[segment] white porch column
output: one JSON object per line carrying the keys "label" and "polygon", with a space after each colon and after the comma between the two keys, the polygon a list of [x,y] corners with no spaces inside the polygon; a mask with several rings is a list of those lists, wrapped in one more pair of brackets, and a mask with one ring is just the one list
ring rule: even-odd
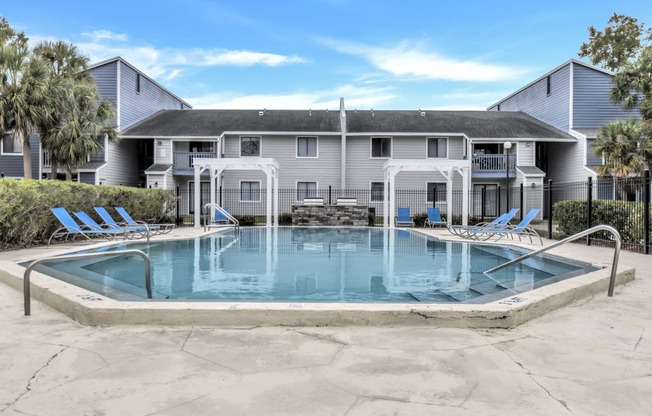
{"label": "white porch column", "polygon": [[447,177],[447,223],[452,226],[453,206],[453,177],[454,171],[449,169]]}
{"label": "white porch column", "polygon": [[462,175],[463,186],[462,189],[463,194],[462,199],[462,226],[468,226],[469,204],[470,180],[470,168],[463,168],[459,171]]}
{"label": "white porch column", "polygon": [[210,210],[210,214],[211,218],[215,218],[215,210],[214,206],[216,202],[216,186],[217,172],[214,172],[211,168],[209,172],[210,184],[210,203],[211,205]]}
{"label": "white porch column", "polygon": [[279,173],[277,169],[273,169],[273,175],[274,179],[273,183],[274,191],[274,212],[273,210],[274,218],[274,226],[278,228],[279,222]]}
{"label": "white porch column", "polygon": [[200,206],[201,202],[200,197],[201,193],[200,189],[201,187],[200,176],[202,167],[195,164],[194,169],[194,208],[195,206],[194,213],[194,228],[201,228]]}
{"label": "white porch column", "polygon": [[272,175],[273,175],[272,169],[268,168],[264,170],[267,176],[266,202],[266,226],[269,227],[272,225],[272,218],[271,220],[272,212],[272,207],[273,201],[272,202],[273,191],[272,187],[273,179]]}
{"label": "white porch column", "polygon": [[383,193],[383,227],[386,228],[389,226],[389,194],[388,189],[389,173],[387,167],[384,172],[384,179],[383,186],[384,184]]}
{"label": "white porch column", "polygon": [[399,172],[390,171],[389,193],[391,197],[389,204],[389,228],[396,228],[393,220],[396,209],[396,198],[395,191],[396,183],[395,185],[396,179],[396,174]]}

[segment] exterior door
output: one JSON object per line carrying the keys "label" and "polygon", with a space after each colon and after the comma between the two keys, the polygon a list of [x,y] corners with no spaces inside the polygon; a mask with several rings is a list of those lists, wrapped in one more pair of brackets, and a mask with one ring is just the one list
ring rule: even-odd
{"label": "exterior door", "polygon": [[497,217],[497,210],[498,188],[497,184],[474,184],[473,191],[473,209],[472,215],[479,217]]}

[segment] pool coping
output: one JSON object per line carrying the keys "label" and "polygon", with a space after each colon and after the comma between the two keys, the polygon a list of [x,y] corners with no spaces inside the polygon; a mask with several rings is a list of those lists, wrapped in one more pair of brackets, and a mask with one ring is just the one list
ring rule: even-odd
{"label": "pool coping", "polygon": [[[179,326],[184,325],[207,326],[297,326],[424,325],[440,327],[479,328],[513,328],[527,321],[586,297],[598,294],[606,295],[611,269],[609,267],[485,304],[414,304],[273,302],[246,302],[118,301],[64,282],[35,271],[30,278],[32,298],[46,304],[85,325],[160,325]],[[46,256],[33,256],[11,261],[0,261],[0,281],[22,291],[25,268],[17,262]],[[619,264],[616,285],[623,284],[635,279],[635,269]],[[61,249],[48,249],[48,257],[80,250],[78,246]],[[82,246],[86,249],[104,246],[113,242]],[[185,235],[158,239],[190,238]],[[525,245],[507,243],[521,248]],[[202,233],[193,237],[201,237],[209,233]],[[554,254],[562,259],[567,256]]]}

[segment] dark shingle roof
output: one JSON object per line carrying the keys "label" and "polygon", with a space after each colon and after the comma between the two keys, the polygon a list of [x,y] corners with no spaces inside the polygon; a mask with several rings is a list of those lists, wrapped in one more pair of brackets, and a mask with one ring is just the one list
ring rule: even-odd
{"label": "dark shingle roof", "polygon": [[339,111],[281,110],[265,110],[263,116],[259,115],[259,110],[163,110],[135,125],[125,130],[122,134],[126,136],[178,136],[215,137],[220,135],[225,131],[296,132],[340,132]]}
{"label": "dark shingle roof", "polygon": [[470,138],[495,138],[500,139],[515,138],[526,138],[541,139],[550,138],[573,139],[569,135],[532,117],[520,112],[459,111],[426,111],[423,117],[419,111],[360,111],[351,113],[347,111],[347,123],[348,131],[354,133],[379,133],[383,132],[392,133],[408,132],[421,133],[464,133]]}
{"label": "dark shingle roof", "polygon": [[[465,134],[471,138],[486,138],[509,139],[525,138],[532,139],[563,139],[574,140],[573,137],[521,112],[458,111],[373,111],[347,111],[347,132],[352,133],[418,133]],[[163,110],[124,131],[123,136],[148,137],[216,137],[225,132],[245,131],[250,132],[323,132],[340,133],[339,111],[279,110],[266,110],[263,116],[259,115],[259,110]]]}
{"label": "dark shingle roof", "polygon": [[105,165],[108,162],[104,162],[103,161],[99,162],[87,162],[83,164],[76,169],[80,170],[92,170],[97,169]]}
{"label": "dark shingle roof", "polygon": [[171,168],[173,164],[154,164],[152,165],[144,171],[148,173],[151,172],[164,172]]}
{"label": "dark shingle roof", "polygon": [[545,175],[545,172],[538,168],[534,166],[517,166],[517,169],[527,176],[528,175]]}

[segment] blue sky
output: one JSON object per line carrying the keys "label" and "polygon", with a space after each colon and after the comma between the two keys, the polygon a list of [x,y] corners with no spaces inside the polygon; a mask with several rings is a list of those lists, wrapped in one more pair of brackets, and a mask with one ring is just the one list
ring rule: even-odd
{"label": "blue sky", "polygon": [[348,109],[482,109],[571,58],[576,58],[581,43],[588,39],[587,26],[603,28],[613,12],[627,14],[647,23],[652,13],[652,1],[623,1],[585,0],[545,1],[332,0],[220,1],[204,0],[114,1],[110,2],[28,0],[3,2],[0,13],[14,27],[25,32],[34,42],[45,40],[64,40],[74,43],[95,62],[120,55],[196,108],[228,108],[335,109],[343,96]]}

